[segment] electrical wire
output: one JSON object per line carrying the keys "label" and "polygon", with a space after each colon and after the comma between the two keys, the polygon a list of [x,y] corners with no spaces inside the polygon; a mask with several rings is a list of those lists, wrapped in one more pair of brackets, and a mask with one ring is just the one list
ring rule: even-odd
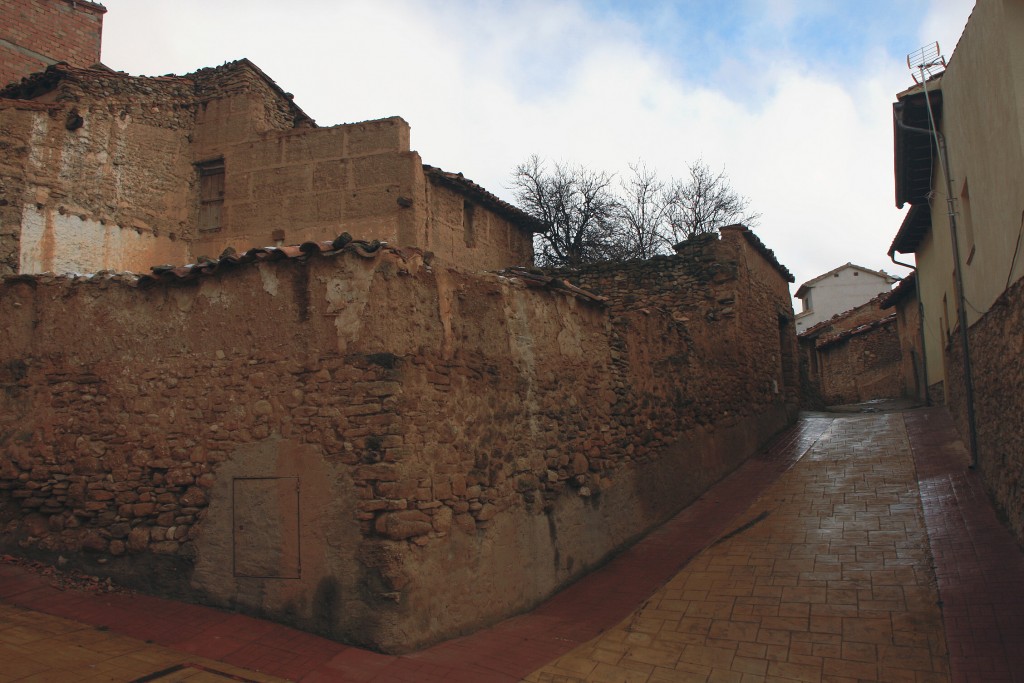
{"label": "electrical wire", "polygon": [[1018,233],[1016,245],[1013,257],[1010,266],[1004,291],[1010,287],[1011,282],[1018,255],[1019,255],[1022,238],[1024,235],[1024,211],[1022,211],[1021,220],[1021,225]]}

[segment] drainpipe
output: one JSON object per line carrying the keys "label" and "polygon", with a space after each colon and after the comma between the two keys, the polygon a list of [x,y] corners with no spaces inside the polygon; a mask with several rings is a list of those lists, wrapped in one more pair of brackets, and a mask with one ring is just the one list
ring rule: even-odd
{"label": "drainpipe", "polygon": [[924,391],[924,398],[926,406],[931,404],[928,392],[928,381],[925,345],[924,310],[920,287],[920,279],[916,266],[907,263],[899,262],[895,257],[895,249],[887,254],[894,264],[909,268],[915,273],[915,294],[917,299],[919,312],[919,320],[918,331],[921,348],[921,356],[919,364]]}
{"label": "drainpipe", "polygon": [[969,467],[974,470],[978,465],[976,425],[973,384],[968,337],[966,309],[966,300],[963,283],[952,182],[949,172],[948,155],[944,135],[937,129],[930,101],[926,79],[922,78],[930,128],[924,129],[905,125],[897,116],[896,120],[897,126],[906,131],[926,134],[933,137],[939,152],[939,161],[945,180],[947,196],[947,214],[950,228],[954,265],[954,277],[956,289],[957,311],[963,357],[962,362],[964,371],[965,395],[968,423],[969,450],[971,461]]}

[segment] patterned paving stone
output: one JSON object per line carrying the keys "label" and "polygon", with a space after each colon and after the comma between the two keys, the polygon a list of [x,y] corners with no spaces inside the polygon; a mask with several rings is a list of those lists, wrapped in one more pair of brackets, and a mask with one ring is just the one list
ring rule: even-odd
{"label": "patterned paving stone", "polygon": [[527,677],[530,682],[622,680],[641,681],[761,681],[948,680],[948,657],[910,445],[899,414],[837,418],[800,461],[753,502],[732,533],[708,547],[626,619],[602,635]]}

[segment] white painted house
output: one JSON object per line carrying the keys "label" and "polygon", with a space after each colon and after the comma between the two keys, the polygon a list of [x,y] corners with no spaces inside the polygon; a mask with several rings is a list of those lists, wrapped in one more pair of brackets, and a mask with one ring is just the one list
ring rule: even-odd
{"label": "white painted house", "polygon": [[880,294],[889,292],[898,279],[882,271],[876,271],[848,263],[801,284],[795,295],[802,303],[802,311],[796,315],[796,333],[800,334],[818,323],[863,304]]}

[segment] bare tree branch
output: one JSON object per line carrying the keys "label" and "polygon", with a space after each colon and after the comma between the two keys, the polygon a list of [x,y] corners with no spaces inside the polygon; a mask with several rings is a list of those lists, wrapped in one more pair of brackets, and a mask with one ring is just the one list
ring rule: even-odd
{"label": "bare tree branch", "polygon": [[544,161],[534,154],[513,171],[511,188],[520,207],[541,220],[548,226],[547,232],[541,236],[538,260],[542,265],[573,266],[614,257],[616,252],[615,238],[616,226],[615,216],[617,201],[611,189],[613,176],[604,172],[594,172],[580,166],[570,166],[564,163],[555,163],[550,173]]}
{"label": "bare tree branch", "polygon": [[664,182],[641,162],[630,165],[630,174],[613,187],[613,175],[559,162],[549,170],[544,160],[534,155],[514,169],[510,187],[520,208],[541,220],[549,229],[535,241],[538,264],[546,266],[574,266],[602,260],[648,259],[658,254],[670,253],[673,244],[695,236],[712,232],[725,225],[738,222],[752,226],[760,215],[749,211],[749,200],[733,190],[724,171],[715,173],[700,159],[689,166],[689,178]]}
{"label": "bare tree branch", "polygon": [[743,223],[750,227],[756,224],[761,214],[749,211],[749,199],[737,193],[731,186],[724,170],[716,174],[701,158],[689,165],[689,179],[673,181],[669,190],[669,221],[673,241],[679,241],[712,232],[723,226],[735,223]]}

